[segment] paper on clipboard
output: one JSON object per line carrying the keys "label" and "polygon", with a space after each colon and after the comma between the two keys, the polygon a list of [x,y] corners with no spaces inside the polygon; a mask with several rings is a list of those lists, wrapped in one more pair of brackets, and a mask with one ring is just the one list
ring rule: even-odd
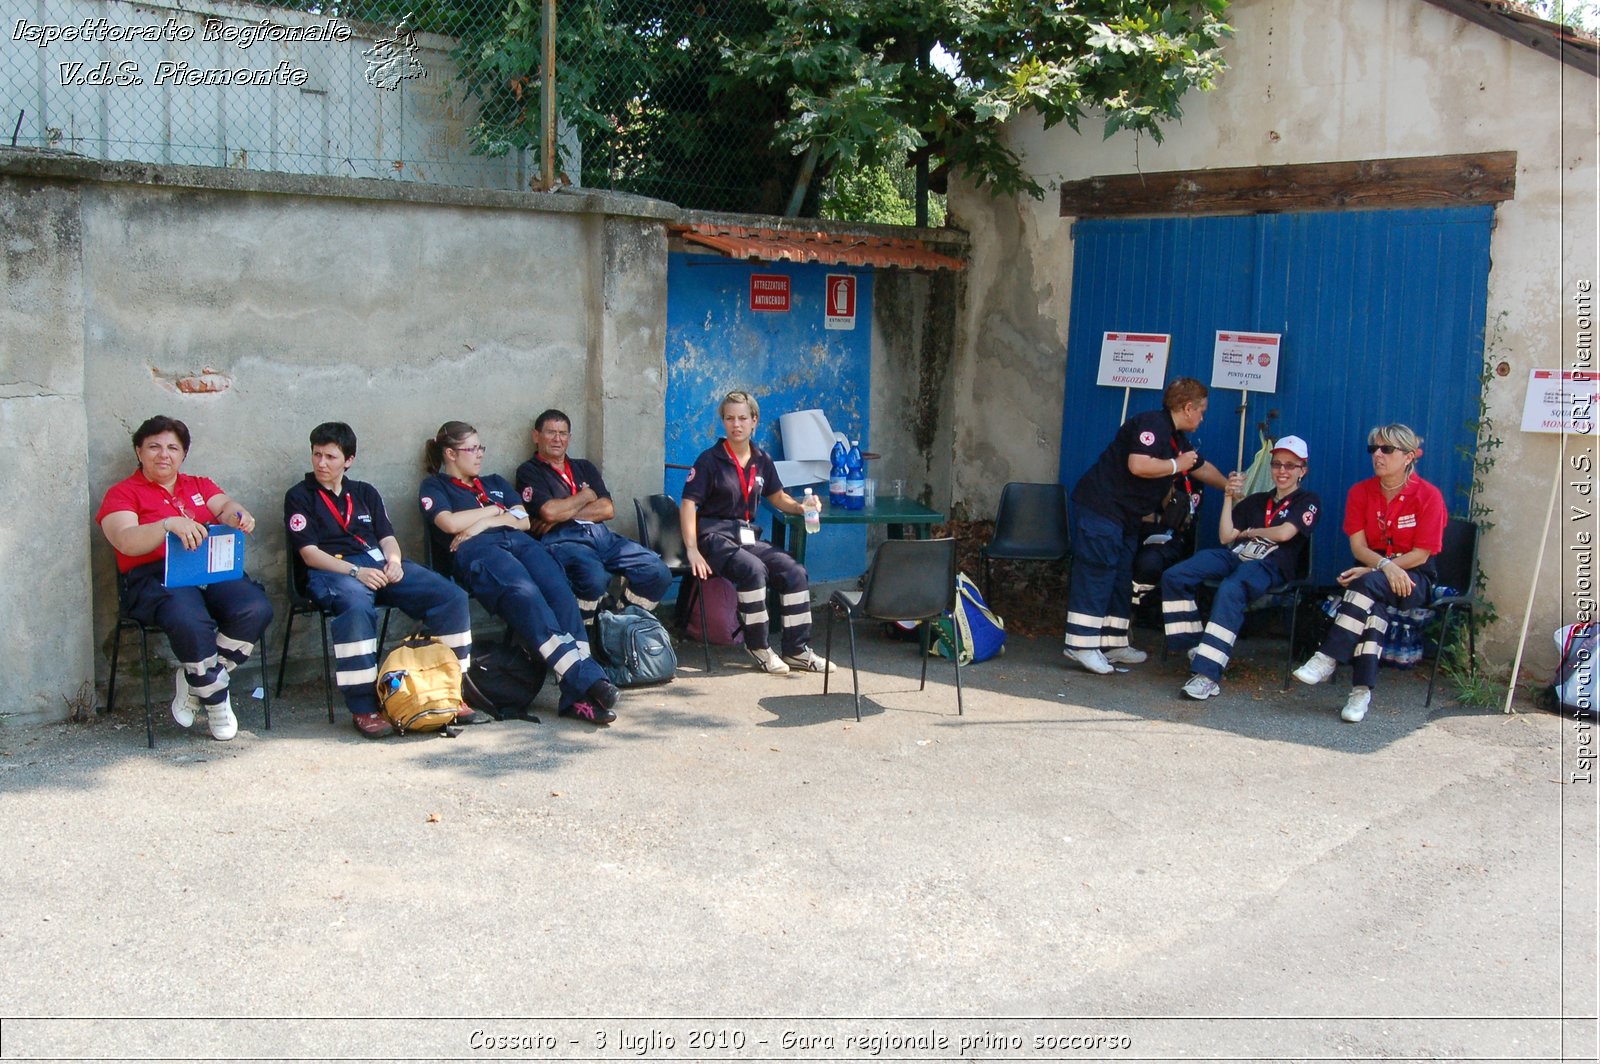
{"label": "paper on clipboard", "polygon": [[243,576],[245,536],[237,530],[221,524],[210,524],[206,539],[194,550],[186,549],[177,535],[169,531],[166,538],[164,585],[168,588],[198,586],[238,579]]}

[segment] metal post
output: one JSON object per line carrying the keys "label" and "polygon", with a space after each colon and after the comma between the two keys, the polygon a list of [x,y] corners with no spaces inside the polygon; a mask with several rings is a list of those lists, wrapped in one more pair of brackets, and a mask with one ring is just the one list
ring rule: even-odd
{"label": "metal post", "polygon": [[541,186],[547,191],[554,189],[556,183],[555,152],[556,121],[555,40],[556,0],[544,0],[542,26],[544,55],[542,85],[541,174]]}

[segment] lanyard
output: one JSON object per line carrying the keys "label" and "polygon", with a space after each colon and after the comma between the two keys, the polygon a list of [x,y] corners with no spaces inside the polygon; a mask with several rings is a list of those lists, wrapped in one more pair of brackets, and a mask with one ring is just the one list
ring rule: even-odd
{"label": "lanyard", "polygon": [[480,479],[475,477],[470,484],[456,477],[451,477],[452,482],[460,487],[472,492],[481,506],[494,508],[502,512],[506,512],[508,508],[501,504],[496,502],[489,497],[483,487]]}
{"label": "lanyard", "polygon": [[544,463],[555,472],[569,488],[569,494],[575,496],[578,490],[569,460],[563,459],[563,467],[559,468],[548,462]]}
{"label": "lanyard", "polygon": [[744,506],[744,520],[749,521],[752,515],[753,508],[750,501],[750,494],[755,482],[754,454],[752,449],[751,458],[747,466],[741,466],[730,445],[724,439],[724,447],[735,467],[736,473],[740,487],[740,500]]}
{"label": "lanyard", "polygon": [[[1178,475],[1182,477],[1185,493],[1192,497],[1193,493],[1193,489],[1188,470]],[[1176,434],[1171,437],[1171,441],[1175,456],[1183,453]]]}
{"label": "lanyard", "polygon": [[361,536],[350,529],[350,525],[353,517],[354,505],[353,495],[347,491],[345,495],[345,511],[342,515],[334,502],[330,492],[318,485],[319,496],[330,511],[342,530],[352,537],[355,541],[363,547],[370,546]]}
{"label": "lanyard", "polygon": [[1269,498],[1266,502],[1264,527],[1271,527],[1276,517],[1287,510],[1293,497],[1292,493],[1284,498],[1279,504],[1275,506],[1275,499]]}

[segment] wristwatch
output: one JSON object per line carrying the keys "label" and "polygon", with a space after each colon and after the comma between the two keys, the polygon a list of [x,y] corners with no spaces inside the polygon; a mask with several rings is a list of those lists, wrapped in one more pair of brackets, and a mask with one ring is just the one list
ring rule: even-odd
{"label": "wristwatch", "polygon": [[352,565],[349,570],[348,575],[353,578],[358,577],[359,571],[359,567]]}

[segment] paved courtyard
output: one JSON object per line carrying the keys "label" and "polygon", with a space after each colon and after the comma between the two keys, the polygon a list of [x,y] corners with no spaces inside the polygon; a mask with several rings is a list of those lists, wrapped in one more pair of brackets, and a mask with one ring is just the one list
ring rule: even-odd
{"label": "paved courtyard", "polygon": [[626,693],[617,723],[603,730],[555,717],[552,692],[540,695],[541,724],[509,723],[374,743],[326,722],[319,684],[287,690],[266,733],[255,703],[242,708],[240,737],[223,745],[162,720],[153,753],[132,709],[86,724],[0,728],[0,812],[7,842],[0,877],[9,917],[0,925],[0,1059],[1386,1059],[1595,1059],[1595,788],[1581,774],[1575,723],[1529,709],[1513,716],[1423,701],[1426,675],[1386,673],[1364,724],[1341,723],[1338,686],[1279,691],[1281,643],[1251,643],[1222,697],[1201,704],[1177,697],[1182,668],[1153,660],[1113,678],[1067,670],[1054,640],[1013,640],[1006,657],[966,669],[966,716],[957,717],[950,664],[934,661],[927,692],[916,691],[916,648],[866,637],[865,719],[853,720],[846,668],[825,700],[819,677],[757,675],[727,650],[708,676],[692,650],[673,685]]}

